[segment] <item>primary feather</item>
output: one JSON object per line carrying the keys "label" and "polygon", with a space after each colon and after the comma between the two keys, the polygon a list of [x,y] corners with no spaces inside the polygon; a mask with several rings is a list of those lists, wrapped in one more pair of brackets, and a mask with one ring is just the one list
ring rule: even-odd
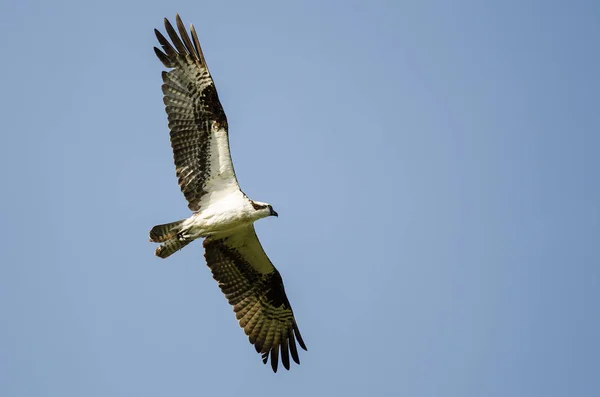
{"label": "primary feather", "polygon": [[191,40],[178,14],[176,18],[177,31],[166,18],[165,29],[170,41],[156,29],[155,33],[162,49],[154,48],[156,54],[168,71],[162,72],[164,101],[168,117],[171,142],[179,185],[193,214],[187,219],[156,226],[150,231],[150,240],[161,244],[156,251],[157,257],[166,258],[196,239],[204,238],[205,258],[214,278],[232,306],[240,325],[266,364],[270,360],[273,371],[277,372],[279,357],[286,370],[290,367],[289,355],[296,363],[300,362],[296,343],[306,351],[306,346],[301,336],[280,275],[265,253],[256,235],[253,223],[258,219],[277,214],[269,204],[251,200],[240,189],[230,156],[227,118],[220,103],[214,82],[208,69],[195,29],[191,26]]}

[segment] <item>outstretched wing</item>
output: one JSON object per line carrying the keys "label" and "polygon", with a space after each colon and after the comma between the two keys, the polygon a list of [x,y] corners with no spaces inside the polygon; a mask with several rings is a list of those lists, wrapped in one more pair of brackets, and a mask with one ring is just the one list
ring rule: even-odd
{"label": "outstretched wing", "polygon": [[196,211],[200,209],[204,201],[219,198],[212,195],[222,196],[239,189],[231,160],[229,148],[227,119],[219,100],[215,86],[207,66],[193,24],[191,27],[192,43],[178,14],[176,19],[179,36],[169,21],[165,18],[165,28],[172,44],[155,28],[155,33],[162,47],[162,51],[155,47],[155,53],[164,65],[172,70],[162,73],[164,102],[168,116],[171,142],[179,185],[188,202],[189,210]]}
{"label": "outstretched wing", "polygon": [[255,345],[256,351],[262,354],[263,361],[266,365],[270,355],[272,368],[276,373],[280,354],[282,363],[289,370],[289,354],[297,364],[300,364],[296,343],[306,350],[289,302],[286,296],[281,276],[264,251],[256,235],[253,224],[225,238],[217,239],[207,238],[204,242],[206,261],[212,272],[214,278],[232,306],[240,325],[248,336],[251,343]]}

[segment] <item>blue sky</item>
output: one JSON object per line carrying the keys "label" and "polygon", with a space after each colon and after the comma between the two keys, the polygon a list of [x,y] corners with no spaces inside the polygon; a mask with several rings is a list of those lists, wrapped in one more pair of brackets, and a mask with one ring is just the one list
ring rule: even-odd
{"label": "blue sky", "polygon": [[[597,2],[485,1],[158,2],[154,1],[53,2],[10,0],[0,3],[2,143],[0,147],[0,176],[3,180],[0,282],[0,396],[279,396],[336,395],[359,396],[600,396],[599,358],[600,246],[599,184],[600,156],[600,6]],[[162,66],[151,49],[157,44],[152,31],[177,12],[196,27],[229,121],[232,152],[240,185],[251,198],[272,203],[281,216],[256,223],[261,242],[282,275],[308,350],[301,353],[301,365],[274,375],[250,346],[205,264],[200,241],[164,261],[155,258],[146,234],[153,225],[183,218],[189,213],[176,182],[160,88]]]}

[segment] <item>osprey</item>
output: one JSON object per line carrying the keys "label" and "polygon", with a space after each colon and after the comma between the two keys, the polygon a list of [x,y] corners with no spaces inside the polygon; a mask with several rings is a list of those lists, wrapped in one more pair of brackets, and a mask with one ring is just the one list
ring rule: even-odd
{"label": "osprey", "polygon": [[176,20],[179,35],[165,17],[165,28],[172,44],[155,28],[155,33],[162,49],[154,48],[156,54],[168,71],[162,71],[164,102],[169,121],[170,137],[179,185],[193,214],[187,219],[152,227],[149,241],[162,244],[156,249],[156,256],[166,258],[198,238],[204,238],[205,258],[214,278],[232,306],[240,325],[266,365],[270,356],[272,369],[276,373],[279,356],[286,370],[290,365],[289,355],[299,365],[299,359],[296,342],[306,350],[283,286],[282,278],[265,253],[257,237],[253,224],[258,219],[278,215],[270,204],[249,199],[240,189],[231,160],[228,137],[228,123],[203,54],[194,26],[190,26],[191,40],[178,14]]}

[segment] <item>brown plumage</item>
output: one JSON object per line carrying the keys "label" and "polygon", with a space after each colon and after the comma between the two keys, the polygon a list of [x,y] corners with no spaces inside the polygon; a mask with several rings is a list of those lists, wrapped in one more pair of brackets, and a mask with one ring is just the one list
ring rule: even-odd
{"label": "brown plumage", "polygon": [[[277,371],[279,358],[286,369],[290,369],[290,354],[293,361],[300,363],[297,344],[306,351],[306,346],[301,336],[279,272],[275,268],[260,245],[252,223],[260,217],[277,216],[271,205],[250,200],[239,189],[229,152],[227,119],[221,105],[194,28],[191,26],[191,40],[178,14],[176,18],[177,31],[165,18],[165,29],[171,42],[156,29],[155,32],[162,49],[154,48],[156,55],[170,71],[162,73],[164,101],[168,117],[171,142],[179,185],[188,202],[188,207],[196,213],[187,220],[155,226],[150,232],[150,241],[163,244],[156,249],[156,256],[165,258],[187,245],[196,238],[208,236],[204,242],[205,258],[214,278],[232,306],[240,325],[266,364],[270,360],[273,371]],[[250,221],[214,234],[193,235],[194,227],[202,228],[206,219],[220,218],[209,212],[210,218],[202,218],[202,213],[223,198],[239,197],[239,205],[219,216],[246,214],[262,214]]]}
{"label": "brown plumage", "polygon": [[[226,238],[204,240],[205,257],[215,280],[233,308],[240,325],[248,336],[251,343],[255,345],[256,351],[262,354],[263,362],[267,362],[270,355],[272,369],[276,372],[280,353],[282,364],[289,370],[289,353],[296,363],[300,364],[296,342],[306,351],[306,346],[299,331],[279,273],[273,266],[259,242],[252,225],[244,230]],[[262,274],[258,269],[271,270]]]}
{"label": "brown plumage", "polygon": [[155,28],[155,34],[163,49],[154,48],[156,54],[166,68],[172,68],[171,72],[162,72],[164,101],[169,122],[170,135],[177,175],[181,189],[187,200],[190,210],[199,211],[202,197],[207,193],[206,185],[211,177],[218,176],[218,170],[211,170],[210,147],[213,142],[210,138],[213,131],[218,128],[227,128],[227,119],[219,100],[215,86],[206,64],[195,30],[192,25],[193,45],[178,15],[177,16],[177,26],[183,42],[179,37],[169,21],[165,18],[165,28],[174,46]]}

